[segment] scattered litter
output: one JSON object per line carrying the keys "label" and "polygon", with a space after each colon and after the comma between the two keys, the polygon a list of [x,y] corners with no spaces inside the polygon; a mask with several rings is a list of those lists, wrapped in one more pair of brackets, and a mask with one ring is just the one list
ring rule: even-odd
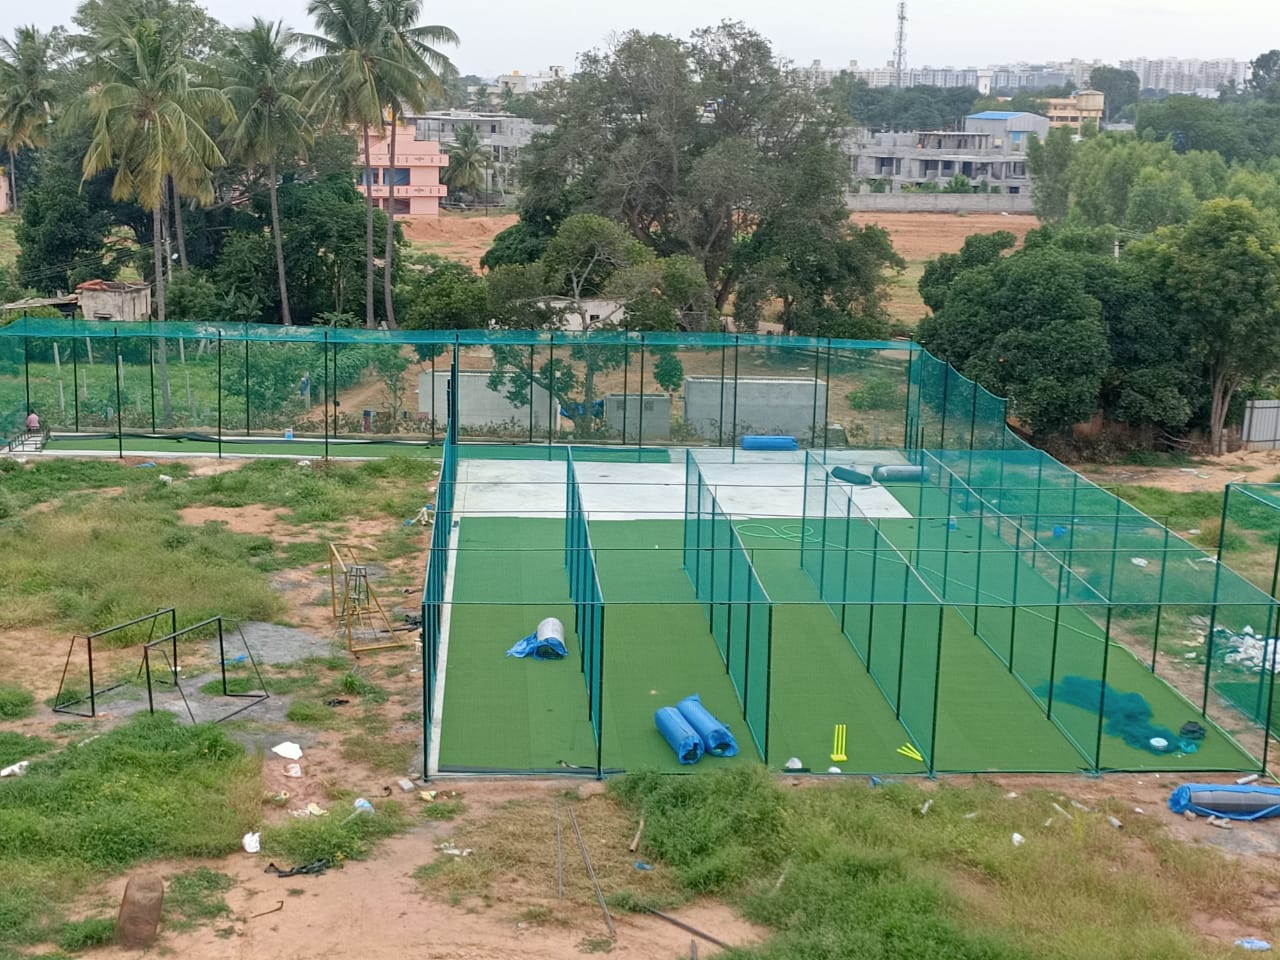
{"label": "scattered litter", "polygon": [[360,797],[353,802],[354,812],[344,819],[342,822],[344,824],[357,817],[363,815],[372,815],[375,811],[371,803],[366,798]]}
{"label": "scattered litter", "polygon": [[1010,791],[1005,794],[1005,799],[1015,799],[1020,795],[1014,791]]}
{"label": "scattered litter", "polygon": [[297,466],[302,468],[306,468],[311,466],[311,462],[308,460],[297,460]]}
{"label": "scattered litter", "polygon": [[469,856],[473,852],[471,848],[459,848],[447,842],[437,845],[436,849],[443,854],[451,856]]}
{"label": "scattered litter", "polygon": [[294,778],[301,778],[303,774],[300,764],[294,763],[285,765],[283,773],[285,777]]}
{"label": "scattered litter", "polygon": [[25,760],[15,763],[0,770],[0,777],[13,777],[25,775],[29,767],[29,761]]}
{"label": "scattered litter", "polygon": [[282,805],[287,802],[290,797],[289,791],[280,791],[274,794],[273,794],[268,797],[269,801],[276,805]]}
{"label": "scattered litter", "polygon": [[337,707],[349,704],[351,702],[347,699],[337,698],[334,698],[323,701],[324,705],[330,707]]}
{"label": "scattered litter", "polygon": [[1129,560],[1133,565],[1141,568],[1145,568],[1149,566],[1149,561],[1142,557],[1133,557]]}
{"label": "scattered litter", "polygon": [[1258,781],[1259,775],[1255,773],[1236,779],[1235,783],[1238,785],[1246,785]]}
{"label": "scattered litter", "polygon": [[1115,829],[1122,830],[1123,826],[1122,822],[1114,816],[1108,816],[1107,819],[1108,823]]}
{"label": "scattered litter", "polygon": [[412,781],[406,778],[403,778],[398,781],[398,785],[403,792],[414,792],[415,786]]}
{"label": "scattered litter", "polygon": [[922,816],[927,814],[934,800],[929,799],[919,808],[919,812]]}
{"label": "scattered litter", "polygon": [[1280,664],[1275,663],[1277,650],[1280,640],[1274,637],[1265,637],[1256,633],[1251,626],[1246,625],[1238,634],[1221,626],[1215,627],[1212,634],[1215,651],[1225,650],[1224,662],[1229,665],[1237,665],[1248,669],[1254,673],[1262,673],[1265,669],[1264,665],[1269,663],[1271,672],[1280,674]]}
{"label": "scattered litter", "polygon": [[635,869],[643,871],[651,871],[655,868],[652,865],[642,861],[637,861],[634,865]]}
{"label": "scattered litter", "polygon": [[842,773],[841,767],[835,766],[830,766],[827,771],[827,773],[832,774],[838,774]]}
{"label": "scattered litter", "polygon": [[1064,808],[1055,801],[1050,804],[1054,809],[1056,811],[1065,817],[1069,820],[1074,819],[1072,815]]}
{"label": "scattered litter", "polygon": [[1053,818],[1051,817],[1044,821],[1043,826],[1047,828],[1052,826],[1053,822]]}
{"label": "scattered litter", "polygon": [[277,901],[276,906],[268,910],[255,914],[249,916],[248,919],[254,919],[281,911],[284,909],[284,900]]}
{"label": "scattered litter", "polygon": [[1195,651],[1184,654],[1184,660],[1195,660],[1198,655]]}
{"label": "scattered litter", "polygon": [[146,461],[135,465],[135,468],[154,468],[158,465],[152,461]]}
{"label": "scattered litter", "polygon": [[883,778],[876,776],[870,776],[868,781],[870,786],[875,787],[885,785],[900,784],[902,780],[894,778]]}
{"label": "scattered litter", "polygon": [[1073,808],[1086,812],[1094,812],[1091,808],[1073,799],[1069,802]]}
{"label": "scattered litter", "polygon": [[242,654],[233,658],[223,660],[222,665],[230,665],[242,663],[247,661],[247,654]]}
{"label": "scattered litter", "polygon": [[1223,817],[1210,816],[1208,819],[1208,823],[1213,826],[1223,829],[1233,829],[1233,825],[1230,819]]}
{"label": "scattered litter", "polygon": [[242,838],[242,846],[246,853],[253,854],[259,853],[261,848],[260,839],[260,833],[254,832],[248,832]]}
{"label": "scattered litter", "polygon": [[1192,811],[1186,810],[1183,814],[1184,818],[1188,821],[1194,821],[1198,819],[1197,814]]}
{"label": "scattered litter", "polygon": [[301,747],[297,744],[291,741],[286,741],[271,748],[272,752],[280,756],[290,760],[299,760],[303,754]]}
{"label": "scattered litter", "polygon": [[1202,531],[1198,528],[1193,528],[1187,531],[1188,534],[1194,536],[1199,535]]}
{"label": "scattered litter", "polygon": [[976,818],[978,814],[975,810],[974,812],[966,813],[963,818],[966,819],[972,819]]}
{"label": "scattered litter", "polygon": [[272,862],[264,869],[264,873],[273,874],[281,878],[299,875],[321,875],[334,866],[334,860],[329,858],[322,858],[305,865],[294,867],[286,871],[281,870]]}
{"label": "scattered litter", "polygon": [[158,481],[166,485],[172,485],[174,477],[164,474],[160,474],[156,477]]}
{"label": "scattered litter", "polygon": [[1145,810],[1140,807],[1134,807],[1133,810],[1134,814],[1145,815]]}
{"label": "scattered litter", "polygon": [[328,815],[328,811],[321,808],[316,802],[310,802],[306,808],[307,812],[312,816],[320,817]]}
{"label": "scattered litter", "polygon": [[784,769],[789,770],[799,770],[803,769],[803,763],[798,757],[791,757],[784,763]]}
{"label": "scattered litter", "polygon": [[1234,940],[1234,945],[1238,946],[1248,951],[1252,951],[1263,952],[1272,950],[1270,942],[1257,938],[1249,937]]}
{"label": "scattered litter", "polygon": [[1019,833],[1014,832],[1011,837],[1012,844],[1016,847],[1018,847],[1024,844],[1027,839]]}

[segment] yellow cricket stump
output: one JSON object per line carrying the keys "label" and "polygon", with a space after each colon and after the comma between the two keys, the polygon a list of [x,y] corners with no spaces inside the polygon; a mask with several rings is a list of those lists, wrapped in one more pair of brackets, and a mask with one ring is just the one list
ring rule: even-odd
{"label": "yellow cricket stump", "polygon": [[920,762],[924,762],[924,758],[913,744],[908,743],[897,749],[897,753],[901,755]]}
{"label": "yellow cricket stump", "polygon": [[836,724],[834,727],[833,744],[833,750],[831,754],[831,760],[834,762],[844,762],[848,759],[845,754],[846,749],[847,729],[847,724]]}

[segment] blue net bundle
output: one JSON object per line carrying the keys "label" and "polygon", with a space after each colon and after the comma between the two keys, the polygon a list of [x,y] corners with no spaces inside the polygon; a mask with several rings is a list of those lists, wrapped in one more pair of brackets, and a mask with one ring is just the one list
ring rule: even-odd
{"label": "blue net bundle", "polygon": [[[1104,732],[1108,735],[1118,737],[1131,747],[1158,754],[1176,751],[1193,754],[1198,748],[1193,739],[1180,737],[1168,728],[1152,722],[1153,711],[1144,697],[1136,693],[1119,691],[1099,679],[1068,675],[1052,686],[1054,702],[1067,703],[1093,713],[1101,712],[1105,722]],[[1050,694],[1050,685],[1044,684],[1035,691],[1042,699]],[[1166,746],[1161,749],[1153,740],[1165,742]]]}

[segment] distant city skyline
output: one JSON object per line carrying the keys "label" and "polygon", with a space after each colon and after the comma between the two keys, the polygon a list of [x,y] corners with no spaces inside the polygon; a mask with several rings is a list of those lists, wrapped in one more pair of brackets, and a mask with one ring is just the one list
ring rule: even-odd
{"label": "distant city skyline", "polygon": [[[964,5],[935,0],[908,0],[907,59],[909,66],[983,66],[988,64],[1098,59],[1108,63],[1145,58],[1251,59],[1280,43],[1280,33],[1241,29],[1241,23],[1278,24],[1272,0],[1238,0],[1229,11],[1195,0],[1140,0],[1119,5],[1112,0],[1077,0],[1067,9],[1048,0],[1036,0],[1016,6],[977,0]],[[635,9],[583,4],[578,0],[545,0],[540,4],[506,4],[454,7],[427,4],[423,21],[445,23],[458,33],[463,43],[450,53],[461,72],[491,77],[512,71],[535,72],[553,63],[573,67],[580,52],[606,45],[611,34],[631,29],[685,36],[694,29],[719,22],[727,8],[700,0],[653,0]],[[865,66],[883,66],[891,59],[896,18],[896,0],[881,0],[841,6],[809,0],[780,4],[741,0],[732,13],[771,40],[778,55],[804,66],[817,59],[834,65],[854,60]],[[209,13],[231,26],[246,26],[254,15],[280,18],[299,31],[311,30],[305,0],[280,0],[266,8],[253,0],[205,0]],[[9,37],[16,26],[33,22],[43,28],[69,24],[78,0],[47,0],[39,5],[0,4],[0,32]]]}

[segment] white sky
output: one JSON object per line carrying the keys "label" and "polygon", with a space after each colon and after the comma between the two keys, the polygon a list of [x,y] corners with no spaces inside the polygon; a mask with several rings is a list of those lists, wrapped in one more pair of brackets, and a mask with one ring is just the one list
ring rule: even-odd
{"label": "white sky", "polygon": [[[641,3],[592,2],[588,0],[493,0],[475,4],[426,4],[426,22],[445,21],[463,40],[452,56],[461,72],[492,76],[515,69],[533,73],[551,64],[573,65],[577,52],[601,45],[612,32],[634,28],[683,36],[728,16],[743,20],[772,40],[776,52],[803,65],[818,58],[829,65],[843,65],[853,58],[863,66],[882,65],[892,57],[897,0],[789,0],[739,0],[733,5],[696,0],[645,0]],[[910,66],[982,66],[990,63],[1079,58],[1109,61],[1141,57],[1253,58],[1264,50],[1280,46],[1280,5],[1274,0],[1238,0],[1224,7],[1198,0],[1023,0],[908,0],[907,57]],[[255,14],[284,19],[297,30],[310,30],[305,0],[202,0],[213,15],[233,26],[245,25]],[[0,33],[10,35],[17,24],[34,22],[44,28],[68,22],[79,0],[45,0],[32,6],[17,0],[0,0]]]}

